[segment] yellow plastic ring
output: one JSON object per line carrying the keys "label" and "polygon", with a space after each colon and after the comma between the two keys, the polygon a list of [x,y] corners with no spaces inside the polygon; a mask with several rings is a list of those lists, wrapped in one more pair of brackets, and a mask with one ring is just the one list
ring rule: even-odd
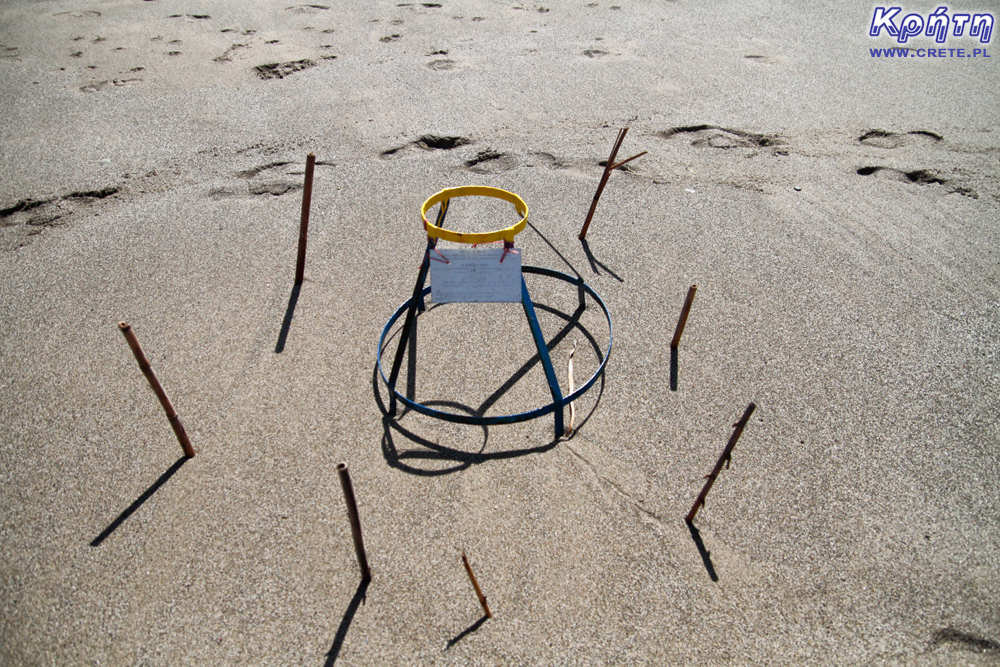
{"label": "yellow plastic ring", "polygon": [[[421,213],[424,226],[429,238],[436,238],[458,243],[471,244],[486,244],[502,240],[512,242],[515,236],[525,228],[528,216],[528,206],[518,195],[501,189],[484,186],[464,186],[455,188],[447,188],[433,195],[422,204]],[[521,215],[522,219],[510,227],[496,231],[480,233],[463,233],[437,227],[427,220],[427,213],[434,205],[441,203],[446,209],[451,198],[464,196],[485,196],[499,198],[514,204],[517,213]]]}

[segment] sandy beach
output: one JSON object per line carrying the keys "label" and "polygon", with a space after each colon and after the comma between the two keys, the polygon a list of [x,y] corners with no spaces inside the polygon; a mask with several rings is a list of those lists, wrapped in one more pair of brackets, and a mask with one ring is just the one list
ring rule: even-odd
{"label": "sandy beach", "polygon": [[[1000,17],[996,2],[948,6],[972,16],[963,35],[892,37],[868,3],[719,2],[326,2],[303,4],[177,0],[8,0],[0,12],[0,665],[999,665],[1000,660],[1000,53],[981,16]],[[580,312],[576,286],[535,273],[524,275],[563,395],[571,349],[577,387],[598,370],[610,342],[606,370],[575,404],[576,431],[556,435],[552,414],[517,424],[462,425],[403,410],[394,416],[376,365],[379,334],[411,292],[426,245],[420,205],[439,190],[466,184],[516,192],[531,210],[516,243],[522,263],[582,278],[607,305],[611,327],[592,296]],[[456,414],[495,416],[534,410],[553,401],[523,309],[519,304],[429,304],[418,320],[397,387],[407,399]],[[510,226],[519,218],[504,201],[465,197],[449,209],[448,228],[475,233]],[[129,322],[198,453],[188,460],[117,325]],[[349,465],[373,578],[362,583],[337,471],[340,461]],[[749,403],[757,407],[692,526],[684,519]],[[304,283],[294,289],[306,157],[315,154]],[[618,131],[628,127],[618,160],[647,153],[610,174],[584,244],[578,237]],[[930,20],[933,4],[905,6],[889,27]],[[669,347],[691,285],[698,288],[677,353]],[[485,619],[461,560],[464,550],[493,612]],[[389,331],[390,362],[402,327]]]}

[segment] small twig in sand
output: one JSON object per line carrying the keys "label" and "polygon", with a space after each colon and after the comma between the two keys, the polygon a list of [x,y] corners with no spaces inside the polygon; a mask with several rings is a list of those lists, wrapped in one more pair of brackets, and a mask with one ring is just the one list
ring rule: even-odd
{"label": "small twig in sand", "polygon": [[487,618],[491,618],[492,615],[487,603],[486,597],[484,595],[472,570],[466,555],[464,551],[462,553],[462,561],[472,584],[477,597]]}
{"label": "small twig in sand", "polygon": [[121,321],[118,325],[133,353],[142,371],[162,406],[186,457],[191,458],[195,456],[195,452],[177,413],[171,403],[152,369],[149,361],[145,356],[137,339],[130,325]]}
{"label": "small twig in sand", "polygon": [[[574,338],[573,347],[569,356],[568,366],[569,386],[569,393],[571,394],[575,391],[574,380],[574,357],[576,346],[576,341]],[[573,434],[575,422],[575,401],[570,401],[570,416],[568,425],[566,429],[565,434],[567,437]]]}
{"label": "small twig in sand", "polygon": [[691,509],[685,519],[688,524],[692,523],[698,510],[705,505],[705,500],[724,464],[728,468],[731,461],[731,454],[754,410],[757,406],[751,402],[738,422],[733,425],[735,429],[723,453],[710,474],[706,475],[707,481]]}

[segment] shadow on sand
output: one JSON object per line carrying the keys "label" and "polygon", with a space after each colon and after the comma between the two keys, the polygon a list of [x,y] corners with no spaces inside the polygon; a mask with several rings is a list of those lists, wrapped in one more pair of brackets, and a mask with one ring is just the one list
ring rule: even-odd
{"label": "shadow on sand", "polygon": [[[509,458],[547,451],[566,438],[560,435],[546,444],[528,448],[485,453],[489,434],[489,427],[483,424],[484,439],[482,448],[477,453],[454,449],[430,441],[403,427],[399,422],[409,411],[403,410],[398,417],[391,415],[380,393],[380,377],[377,364],[373,370],[372,384],[375,400],[383,418],[382,452],[389,465],[415,475],[434,476],[457,472],[476,464],[491,460]],[[425,401],[421,404],[433,408],[446,408],[479,418],[537,365],[541,363],[541,356],[536,353],[476,408],[452,401]],[[567,314],[545,305],[535,303],[535,308],[551,313],[565,320],[566,324],[546,345],[549,350],[553,349],[575,329],[587,339],[594,350],[600,364],[603,360],[603,350],[593,335],[578,324],[583,309]],[[411,334],[408,343],[409,371],[405,396],[414,401],[417,351],[416,336]],[[406,459],[429,461],[454,461],[455,465],[447,468],[430,470],[405,463]],[[603,372],[599,379],[600,387],[594,406],[575,428],[574,433],[580,430],[594,413],[603,394],[605,379]],[[393,432],[419,445],[421,449],[398,450]],[[398,330],[389,341],[399,335]],[[388,340],[384,348],[391,348]]]}
{"label": "shadow on sand", "polygon": [[90,542],[90,546],[97,547],[156,492],[163,485],[175,474],[188,459],[186,456],[182,456],[173,464],[102,532]]}
{"label": "shadow on sand", "polygon": [[707,550],[701,538],[699,530],[691,522],[685,521],[694,542],[698,550],[710,578],[714,582],[718,582],[719,580],[710,557],[711,552]]}
{"label": "shadow on sand", "polygon": [[301,284],[295,284],[291,292],[277,342],[275,348],[275,353],[280,353],[284,350],[294,313],[295,308],[301,291]]}
{"label": "shadow on sand", "polygon": [[338,657],[353,619],[359,607],[365,600],[367,590],[370,583],[369,579],[363,579],[360,583],[346,610],[339,626],[333,643],[329,651],[327,652],[324,667],[332,667]]}
{"label": "shadow on sand", "polygon": [[450,640],[448,642],[445,651],[446,651],[470,634],[471,634],[480,628],[488,618],[485,614],[474,623]]}

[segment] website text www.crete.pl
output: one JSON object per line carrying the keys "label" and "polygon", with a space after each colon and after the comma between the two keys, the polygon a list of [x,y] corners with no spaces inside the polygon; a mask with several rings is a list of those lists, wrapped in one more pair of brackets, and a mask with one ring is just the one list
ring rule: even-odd
{"label": "website text www.crete.pl", "polygon": [[932,58],[977,58],[981,57],[988,58],[992,57],[984,49],[978,48],[971,49],[961,48],[916,48],[904,47],[900,48],[869,48],[870,54],[872,58],[885,57],[898,57],[903,58],[907,57]]}

